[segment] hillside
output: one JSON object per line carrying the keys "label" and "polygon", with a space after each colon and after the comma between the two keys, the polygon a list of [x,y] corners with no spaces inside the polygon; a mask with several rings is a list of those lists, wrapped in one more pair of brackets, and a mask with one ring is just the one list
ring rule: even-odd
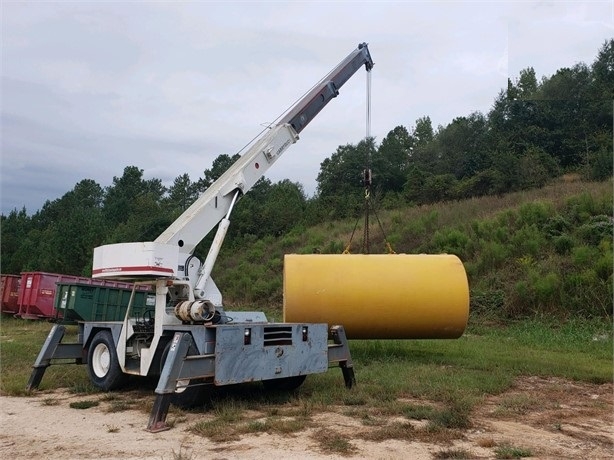
{"label": "hillside", "polygon": [[[397,253],[454,253],[464,261],[470,284],[472,314],[511,318],[538,315],[597,317],[612,315],[612,232],[613,188],[611,179],[603,182],[581,182],[574,176],[565,176],[540,189],[429,205],[406,207],[377,213],[388,240]],[[350,241],[353,230],[358,223],[351,248],[353,252],[359,252],[362,240],[362,220],[348,219],[328,222],[307,228],[299,226],[284,235],[257,239],[247,233],[223,249],[213,275],[225,298],[226,305],[260,308],[280,314],[282,301],[283,255],[289,253],[341,253]],[[371,252],[385,252],[384,239],[376,218],[372,217],[369,231]]]}

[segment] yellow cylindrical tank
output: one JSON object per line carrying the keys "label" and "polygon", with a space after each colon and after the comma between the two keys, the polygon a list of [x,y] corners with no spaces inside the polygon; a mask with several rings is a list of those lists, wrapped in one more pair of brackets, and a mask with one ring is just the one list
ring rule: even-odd
{"label": "yellow cylindrical tank", "polygon": [[392,339],[459,338],[465,330],[469,313],[469,291],[466,273],[460,259],[454,255],[360,254],[327,254],[299,255],[294,254],[284,256],[284,322],[325,323],[344,326],[348,339]]}

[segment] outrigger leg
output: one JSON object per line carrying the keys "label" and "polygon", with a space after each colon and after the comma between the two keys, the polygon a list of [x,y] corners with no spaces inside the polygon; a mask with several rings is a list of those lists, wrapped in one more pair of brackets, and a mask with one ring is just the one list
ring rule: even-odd
{"label": "outrigger leg", "polygon": [[45,341],[33,366],[33,370],[26,387],[26,392],[38,388],[46,370],[50,366],[53,359],[74,359],[74,364],[82,364],[83,360],[82,357],[83,350],[81,342],[65,344],[60,343],[64,336],[66,328],[63,325],[57,324],[52,327]]}

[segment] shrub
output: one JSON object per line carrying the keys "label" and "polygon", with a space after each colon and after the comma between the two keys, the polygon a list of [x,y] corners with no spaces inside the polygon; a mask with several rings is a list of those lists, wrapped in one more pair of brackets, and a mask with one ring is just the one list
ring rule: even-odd
{"label": "shrub", "polygon": [[465,258],[466,250],[470,240],[468,236],[463,231],[456,229],[445,229],[435,232],[433,237],[432,244],[436,251],[456,255],[461,258]]}
{"label": "shrub", "polygon": [[490,241],[483,244],[480,250],[479,256],[480,260],[478,265],[479,267],[479,271],[483,273],[492,269],[498,268],[506,262],[510,256],[508,248],[503,244],[494,241]]}
{"label": "shrub", "polygon": [[597,215],[589,218],[587,223],[578,228],[578,235],[588,244],[596,246],[603,240],[611,241],[612,239],[614,226],[611,218],[605,215]]}
{"label": "shrub", "polygon": [[572,249],[574,245],[574,239],[568,235],[561,235],[554,238],[553,243],[556,254],[563,255],[569,254]]}
{"label": "shrub", "polygon": [[600,259],[596,263],[594,268],[596,274],[601,280],[606,281],[611,280],[613,272],[614,264],[611,252],[610,254],[603,254]]}
{"label": "shrub", "polygon": [[551,237],[559,236],[564,234],[568,232],[571,228],[570,222],[561,215],[558,214],[548,219],[543,228],[547,235]]}
{"label": "shrub", "polygon": [[510,239],[510,252],[516,256],[529,255],[537,257],[546,245],[546,240],[543,233],[538,228],[536,224],[533,224],[528,226],[526,225],[515,232]]}
{"label": "shrub", "polygon": [[553,209],[552,204],[543,202],[532,202],[521,205],[518,211],[520,224],[523,224],[528,226],[535,225],[543,226],[549,220],[553,213]]}
{"label": "shrub", "polygon": [[535,293],[536,300],[539,306],[551,306],[557,303],[560,284],[560,280],[557,274],[551,272],[543,276],[537,276],[533,281],[533,286]]}
{"label": "shrub", "polygon": [[578,267],[590,266],[598,258],[599,252],[596,248],[593,248],[588,246],[583,245],[572,248],[572,262]]}
{"label": "shrub", "polygon": [[591,216],[610,213],[612,212],[612,200],[611,196],[605,198],[603,202],[599,202],[594,196],[587,192],[585,192],[572,197],[567,200],[565,208],[565,213],[572,222],[578,223],[582,223],[588,220]]}
{"label": "shrub", "polygon": [[500,289],[492,289],[484,291],[471,290],[470,297],[470,311],[473,313],[489,313],[500,314],[503,310],[506,295],[504,290]]}

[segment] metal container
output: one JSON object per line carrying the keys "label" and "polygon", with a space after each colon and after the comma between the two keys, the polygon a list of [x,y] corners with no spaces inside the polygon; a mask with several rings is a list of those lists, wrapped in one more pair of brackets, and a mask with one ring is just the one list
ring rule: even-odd
{"label": "metal container", "polygon": [[56,290],[56,283],[63,282],[80,282],[91,283],[91,279],[77,276],[43,272],[21,272],[21,284],[18,298],[19,312],[15,315],[26,319],[57,318],[57,312],[54,307],[54,302]]}
{"label": "metal container", "polygon": [[0,312],[6,314],[15,315],[19,310],[18,299],[21,277],[18,275],[12,275],[2,274],[0,277],[0,296],[1,300],[0,305]]}
{"label": "metal container", "polygon": [[[96,280],[96,283],[58,283],[55,301],[55,307],[64,323],[73,323],[79,321],[122,321],[125,316],[132,292],[133,284],[101,280]],[[147,286],[136,286],[131,316],[143,318],[148,309],[153,319],[155,304],[155,293]]]}
{"label": "metal container", "polygon": [[469,313],[469,291],[466,273],[460,259],[453,255],[411,255],[403,254],[381,255],[286,255],[284,261],[284,322],[310,322],[344,326],[348,339],[400,339],[459,338],[465,330]]}

